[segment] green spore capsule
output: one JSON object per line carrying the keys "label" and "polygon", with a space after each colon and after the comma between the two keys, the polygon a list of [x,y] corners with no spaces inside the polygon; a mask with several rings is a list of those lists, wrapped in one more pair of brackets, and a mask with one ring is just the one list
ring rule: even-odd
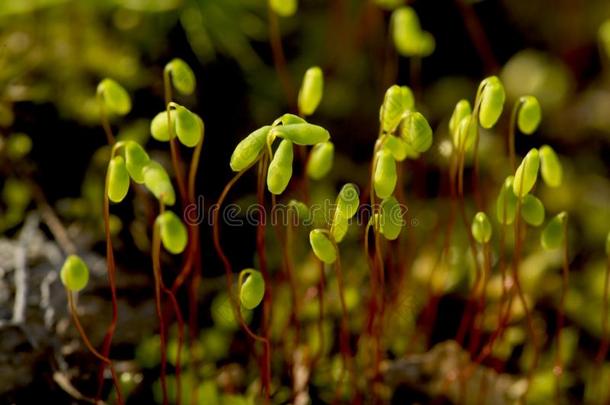
{"label": "green spore capsule", "polygon": [[337,200],[336,207],[336,211],[348,219],[353,217],[357,212],[360,205],[358,187],[352,183],[348,183],[343,186],[338,195]]}
{"label": "green spore capsule", "polygon": [[402,119],[404,114],[408,111],[414,109],[414,98],[412,92],[408,87],[404,86],[393,85],[385,93],[383,104],[380,111],[380,120],[383,131],[389,133],[394,132]]}
{"label": "green spore capsule", "polygon": [[479,115],[479,121],[482,127],[488,129],[492,127],[498,120],[502,112],[505,99],[505,93],[504,88],[497,76],[492,76],[485,79],[482,83],[483,89],[482,87]]}
{"label": "green spore capsule", "polygon": [[167,172],[159,163],[151,160],[143,169],[144,179],[144,184],[159,201],[166,205],[171,206],[175,204],[175,192]]}
{"label": "green spore capsule", "polygon": [[541,120],[541,107],[536,97],[532,96],[523,96],[519,101],[521,105],[518,112],[517,123],[520,131],[525,134],[530,135],[538,128]]}
{"label": "green spore capsule", "polygon": [[187,230],[184,224],[176,214],[170,211],[165,211],[157,217],[156,223],[159,226],[161,241],[166,250],[173,254],[179,254],[183,252],[188,242]]}
{"label": "green spore capsule", "polygon": [[290,211],[294,217],[298,218],[299,221],[303,221],[308,219],[310,214],[309,209],[306,204],[297,200],[293,199],[288,202],[288,207]]}
{"label": "green spore capsule", "polygon": [[143,171],[145,166],[150,162],[150,158],[144,149],[135,141],[127,141],[125,144],[125,154],[126,168],[133,181],[139,184],[144,184],[144,175]]}
{"label": "green spore capsule", "polygon": [[306,120],[296,115],[288,113],[286,113],[279,118],[274,122],[274,126],[281,124],[284,125],[302,124],[306,124],[307,122]]}
{"label": "green spore capsule", "polygon": [[251,133],[238,144],[233,152],[230,161],[230,166],[233,171],[238,172],[244,170],[257,160],[266,143],[267,137],[271,129],[271,126],[264,126]]}
{"label": "green spore capsule", "polygon": [[64,286],[69,290],[76,293],[86,287],[89,279],[89,269],[82,259],[76,255],[69,255],[66,259],[60,271],[60,278]]}
{"label": "green spore capsule", "polygon": [[99,83],[96,91],[101,95],[106,109],[111,112],[118,115],[126,115],[131,109],[131,100],[127,92],[119,83],[112,79],[106,78]]}
{"label": "green spore capsule", "polygon": [[173,85],[181,94],[188,95],[192,94],[194,92],[196,85],[196,81],[195,76],[192,70],[188,65],[188,64],[181,59],[175,58],[168,63],[165,67],[165,71],[170,74],[171,80]]}
{"label": "green spore capsule", "polygon": [[267,189],[273,194],[278,195],[282,193],[287,187],[292,175],[293,151],[293,145],[291,141],[284,139],[281,142],[269,166],[267,176]]}
{"label": "green spore capsule", "polygon": [[472,112],[471,106],[468,100],[462,99],[456,105],[449,121],[449,127],[450,133],[454,139],[454,145],[458,145],[456,140],[458,135],[458,131],[460,124],[465,117],[469,116]]}
{"label": "green spore capsule", "polygon": [[[152,120],[150,126],[150,131],[153,138],[158,141],[165,142],[170,141],[170,132],[168,126],[168,120],[166,111],[162,111],[157,114]],[[175,129],[176,115],[176,111],[171,109],[170,113],[170,117],[172,125],[172,129]],[[175,136],[175,131],[172,131],[172,136]]]}
{"label": "green spore capsule", "polygon": [[492,232],[492,227],[490,222],[487,216],[484,212],[478,212],[475,216],[472,223],[471,227],[471,231],[473,236],[478,243],[483,244],[488,243],[491,238]]}
{"label": "green spore capsule", "polygon": [[30,202],[32,197],[32,192],[31,187],[28,182],[13,177],[9,177],[5,180],[2,192],[2,197],[7,206],[8,210],[16,210],[20,211],[26,208]]}
{"label": "green spore capsule", "polygon": [[526,223],[533,226],[540,226],[544,222],[545,216],[545,211],[544,206],[540,200],[534,196],[530,194],[529,194],[524,197],[523,198],[521,210],[521,214]]}
{"label": "green spore capsule", "polygon": [[374,176],[374,187],[376,195],[380,198],[388,198],[394,191],[397,180],[396,163],[392,155],[387,151],[383,150],[377,153]]}
{"label": "green spore capsule", "polygon": [[292,141],[294,144],[301,145],[313,145],[319,143],[328,141],[330,138],[329,132],[325,129],[323,127],[307,123],[300,123],[302,124],[297,124],[277,126],[272,129],[275,136]]}
{"label": "green spore capsule", "polygon": [[337,253],[334,245],[328,237],[322,230],[318,229],[313,229],[310,233],[309,237],[311,246],[314,253],[318,259],[327,264],[331,264],[335,262],[337,258]]}
{"label": "green spore capsule", "polygon": [[182,144],[188,147],[193,147],[197,145],[201,139],[203,131],[202,120],[194,113],[182,106],[178,105],[175,110],[176,111],[175,120],[175,130],[178,138]]}
{"label": "green spore capsule", "polygon": [[476,124],[472,119],[472,115],[468,115],[462,119],[458,128],[457,135],[453,139],[454,145],[459,150],[468,151],[472,149],[477,136],[477,128]]}
{"label": "green spore capsule", "polygon": [[383,148],[391,153],[396,161],[403,161],[407,158],[409,149],[407,143],[399,137],[392,135],[387,135],[384,140]]}
{"label": "green spore capsule", "polygon": [[410,112],[403,121],[401,128],[401,136],[417,153],[422,153],[428,150],[432,144],[433,137],[432,136],[432,129],[423,115],[418,112]]}
{"label": "green spore capsule", "polygon": [[518,197],[522,197],[529,193],[536,183],[540,162],[538,149],[533,148],[527,154],[517,169],[513,183],[513,191]]}
{"label": "green spore capsule", "polygon": [[247,277],[240,288],[240,301],[243,308],[250,310],[252,310],[259,306],[264,297],[265,291],[265,282],[261,273],[253,269],[242,270],[242,276],[239,278]]}
{"label": "green spore capsule", "polygon": [[557,187],[561,185],[563,176],[563,172],[561,163],[555,151],[549,145],[544,145],[539,149],[540,161],[540,169],[543,180],[549,187]]}
{"label": "green spore capsule", "polygon": [[272,10],[278,15],[282,17],[289,17],[293,16],[296,12],[298,7],[298,0],[269,0],[269,4]]}
{"label": "green spore capsule", "polygon": [[125,161],[122,156],[117,156],[112,158],[109,164],[108,171],[108,196],[109,200],[115,203],[119,203],[124,199],[128,192],[130,183],[130,179],[128,171],[126,167]]}
{"label": "green spore capsule", "polygon": [[349,226],[349,221],[340,211],[336,210],[333,218],[333,222],[331,228],[331,233],[336,243],[341,242],[346,234]]}
{"label": "green spore capsule", "polygon": [[7,140],[5,148],[7,156],[11,159],[18,160],[24,157],[31,151],[32,147],[32,142],[31,138],[27,135],[23,133],[15,133],[11,134]]}
{"label": "green spore capsule", "polygon": [[410,7],[400,7],[392,12],[391,23],[392,35],[394,44],[397,51],[400,55],[408,57],[414,56],[426,57],[434,51],[435,43],[434,39],[430,33],[421,30],[419,20],[414,10]]}
{"label": "green spore capsule", "polygon": [[498,222],[505,225],[512,224],[515,218],[516,210],[518,199],[513,190],[514,176],[508,176],[504,182],[497,199],[496,204],[496,211]]}
{"label": "green spore capsule", "polygon": [[298,95],[298,107],[301,114],[306,116],[314,113],[322,99],[324,83],[323,72],[319,67],[315,66],[308,69],[304,75],[303,82]]}
{"label": "green spore capsule", "polygon": [[317,144],[313,147],[308,160],[306,170],[308,177],[314,180],[320,180],[328,174],[332,168],[334,155],[334,146],[332,142],[328,141]]}
{"label": "green spore capsule", "polygon": [[393,240],[397,239],[404,225],[404,221],[401,207],[395,197],[391,196],[381,201],[380,208],[379,225],[381,234],[388,240]]}
{"label": "green spore capsule", "polygon": [[549,250],[555,249],[560,247],[565,237],[564,227],[567,220],[567,212],[561,212],[551,219],[547,224],[541,234],[541,244],[544,249]]}

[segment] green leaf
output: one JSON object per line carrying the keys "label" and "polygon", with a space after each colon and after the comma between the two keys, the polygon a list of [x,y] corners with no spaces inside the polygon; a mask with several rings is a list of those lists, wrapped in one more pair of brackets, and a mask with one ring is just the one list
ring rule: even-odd
{"label": "green leaf", "polygon": [[289,183],[292,175],[293,153],[293,145],[291,141],[284,139],[281,142],[275,153],[271,162],[269,165],[267,176],[267,188],[272,194],[279,195],[285,190]]}
{"label": "green leaf", "polygon": [[159,226],[161,241],[166,250],[173,254],[179,254],[183,252],[188,242],[188,236],[186,227],[177,215],[170,211],[165,211],[164,213],[158,216],[156,222]]}
{"label": "green leaf", "polygon": [[534,186],[537,179],[539,166],[540,164],[539,153],[537,149],[533,148],[527,154],[517,169],[513,183],[513,191],[518,197],[522,197],[529,193]]}
{"label": "green leaf", "polygon": [[192,70],[188,65],[188,64],[181,59],[175,58],[168,63],[165,67],[165,71],[169,73],[174,87],[181,93],[188,96],[194,92],[196,85],[196,81],[195,76]]}
{"label": "green leaf", "polygon": [[298,96],[298,106],[300,113],[306,116],[314,113],[322,99],[323,93],[324,81],[323,72],[319,67],[315,66],[308,69],[305,74]]}
{"label": "green leaf", "polygon": [[240,291],[240,302],[243,307],[249,310],[255,309],[263,300],[265,292],[265,282],[261,273],[253,269],[246,269],[241,272],[247,277],[241,286]]}
{"label": "green leaf", "polygon": [[335,262],[337,258],[337,253],[334,245],[331,241],[323,231],[319,229],[315,229],[310,232],[309,238],[311,247],[314,253],[318,259],[327,264],[331,264]]}
{"label": "green leaf", "polygon": [[383,104],[380,111],[380,120],[383,131],[389,133],[394,132],[406,112],[414,108],[414,98],[412,92],[408,87],[404,86],[393,85],[385,93]]}
{"label": "green leaf", "polygon": [[539,151],[540,156],[541,174],[544,182],[550,187],[557,187],[561,185],[563,176],[563,172],[561,163],[555,151],[549,145],[543,145]]}
{"label": "green leaf", "polygon": [[251,133],[238,144],[233,152],[230,161],[230,166],[233,171],[238,172],[245,169],[255,162],[258,158],[266,143],[267,137],[271,129],[271,126],[264,126]]}
{"label": "green leaf", "polygon": [[[170,140],[170,132],[168,126],[168,122],[167,111],[162,111],[157,114],[152,120],[150,125],[150,129],[152,137],[157,141],[166,142]],[[171,109],[170,113],[170,117],[172,125],[172,136],[175,136],[175,127],[176,111]]]}
{"label": "green leaf", "polygon": [[471,227],[471,231],[473,236],[477,242],[483,244],[488,243],[491,238],[492,232],[492,227],[490,222],[487,216],[484,212],[478,212],[475,216],[472,223]]}
{"label": "green leaf", "polygon": [[110,160],[108,171],[108,197],[112,202],[117,203],[121,202],[124,199],[128,192],[130,183],[130,178],[123,157],[117,156]]}
{"label": "green leaf", "polygon": [[272,131],[275,136],[289,140],[298,145],[313,145],[319,143],[328,141],[330,138],[329,132],[325,129],[323,127],[307,123],[300,123],[302,124],[283,125],[274,127]]}
{"label": "green leaf", "polygon": [[89,279],[89,270],[87,266],[79,256],[73,255],[69,255],[66,259],[60,271],[60,278],[64,286],[69,290],[76,293],[86,287]]}
{"label": "green leaf", "polygon": [[394,196],[383,199],[380,205],[379,222],[380,232],[386,239],[391,240],[397,239],[404,225],[403,213],[400,205]]}
{"label": "green leaf", "polygon": [[150,162],[150,158],[144,149],[135,141],[126,141],[125,146],[125,154],[126,168],[133,181],[139,184],[144,184],[144,175],[143,171],[145,166]]}
{"label": "green leaf", "polygon": [[383,150],[377,153],[373,182],[374,180],[374,189],[377,196],[382,199],[390,196],[394,191],[397,181],[397,176],[396,163],[391,154],[387,150]]}
{"label": "green leaf", "polygon": [[502,84],[497,76],[492,76],[485,79],[482,83],[481,99],[480,104],[479,117],[479,121],[482,127],[488,129],[492,127],[498,120],[502,112],[505,99],[505,92]]}
{"label": "green leaf", "polygon": [[131,100],[126,90],[118,83],[112,79],[106,78],[101,81],[97,87],[97,91],[102,97],[106,109],[111,112],[118,115],[125,115],[131,111]]}
{"label": "green leaf", "polygon": [[417,153],[422,153],[428,150],[432,144],[433,139],[432,130],[424,116],[418,112],[410,112],[404,120],[401,127],[401,136]]}
{"label": "green leaf", "polygon": [[544,222],[545,216],[545,211],[544,207],[542,203],[539,199],[532,195],[528,194],[523,198],[521,210],[521,214],[523,219],[529,224],[533,226],[540,226]]}
{"label": "green leaf", "polygon": [[533,133],[538,127],[541,120],[541,107],[535,96],[524,96],[518,101],[521,105],[518,112],[517,122],[520,131],[523,133],[528,135]]}
{"label": "green leaf", "polygon": [[170,180],[169,176],[164,168],[158,163],[152,160],[143,168],[144,178],[144,184],[159,201],[166,205],[171,206],[175,204],[175,192]]}
{"label": "green leaf", "polygon": [[307,164],[306,173],[312,179],[319,180],[326,176],[332,168],[334,155],[334,146],[332,142],[328,141],[326,142],[318,143],[312,148]]}
{"label": "green leaf", "polygon": [[567,218],[567,212],[561,212],[549,221],[541,234],[541,244],[544,249],[549,250],[555,249],[560,247],[564,239],[565,235],[564,229]]}
{"label": "green leaf", "polygon": [[193,147],[197,145],[201,139],[203,134],[203,123],[200,117],[183,106],[178,105],[176,106],[175,125],[176,135],[182,144],[188,147]]}
{"label": "green leaf", "polygon": [[513,190],[514,176],[508,176],[504,182],[497,199],[496,204],[496,211],[498,222],[505,225],[512,224],[515,218],[516,210],[518,199]]}

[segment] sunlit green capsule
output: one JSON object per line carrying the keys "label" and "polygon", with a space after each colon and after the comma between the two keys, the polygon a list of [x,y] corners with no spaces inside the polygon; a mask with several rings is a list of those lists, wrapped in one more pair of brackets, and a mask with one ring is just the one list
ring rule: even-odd
{"label": "sunlit green capsule", "polygon": [[118,83],[114,79],[105,78],[98,84],[97,91],[102,97],[105,107],[113,113],[120,115],[126,115],[131,109],[131,100],[126,90]]}
{"label": "sunlit green capsule", "polygon": [[309,218],[310,213],[307,205],[300,201],[293,199],[288,202],[288,207],[294,216],[300,220],[298,221],[303,221]]}
{"label": "sunlit green capsule", "polygon": [[331,229],[331,233],[336,243],[341,242],[346,234],[349,226],[349,220],[338,210],[336,210],[334,215]]}
{"label": "sunlit green capsule", "polygon": [[270,164],[269,165],[267,177],[267,189],[273,194],[278,195],[282,193],[287,187],[292,175],[293,151],[293,145],[291,141],[284,139],[281,142]]}
{"label": "sunlit green capsule", "polygon": [[470,115],[472,112],[471,106],[468,100],[462,99],[456,105],[449,121],[449,127],[450,133],[454,139],[454,144],[457,145],[457,138],[459,126],[462,121],[462,119]]}
{"label": "sunlit green capsule", "polygon": [[400,55],[408,57],[411,56],[427,56],[433,52],[435,45],[434,39],[430,33],[422,31],[420,27],[419,20],[414,10],[410,7],[400,7],[392,13],[391,21],[392,37],[397,51]]}
{"label": "sunlit green capsule", "polygon": [[383,146],[384,149],[390,152],[396,161],[403,161],[408,155],[408,146],[406,142],[402,139],[396,136],[392,135],[386,135]]}
{"label": "sunlit green capsule", "polygon": [[125,145],[125,154],[126,168],[133,181],[139,184],[144,184],[144,176],[143,169],[151,161],[145,150],[136,142],[132,141],[127,141]]}
{"label": "sunlit green capsule", "polygon": [[527,154],[517,169],[513,183],[513,191],[518,197],[522,197],[529,193],[536,183],[540,161],[539,157],[539,153],[537,149],[533,148]]}
{"label": "sunlit green capsule", "polygon": [[479,122],[483,128],[491,128],[498,120],[502,112],[505,99],[505,93],[504,88],[497,76],[492,76],[485,79],[482,84],[483,86],[481,96],[479,115]]}
{"label": "sunlit green capsule", "polygon": [[188,147],[193,147],[197,145],[201,139],[203,130],[201,119],[194,113],[182,106],[178,105],[175,110],[176,111],[175,120],[176,120],[175,127],[176,135],[182,144]]}
{"label": "sunlit green capsule", "polygon": [[380,120],[383,131],[390,133],[396,129],[406,112],[414,108],[414,98],[412,92],[408,87],[404,86],[393,85],[385,93],[383,104],[380,111]]}
{"label": "sunlit green capsule", "polygon": [[292,16],[296,13],[298,6],[298,0],[269,0],[269,4],[272,10],[278,15],[282,17],[288,17]]}
{"label": "sunlit green capsule", "polygon": [[27,135],[23,133],[15,133],[10,135],[6,142],[5,150],[8,157],[14,160],[20,159],[27,155],[32,149],[32,142],[31,138]]}
{"label": "sunlit green capsule", "polygon": [[166,250],[173,254],[179,254],[183,252],[187,244],[188,240],[187,230],[185,226],[178,216],[171,211],[165,211],[164,213],[158,216],[156,221],[158,226],[159,226],[161,241]]}
{"label": "sunlit green capsule", "polygon": [[545,211],[544,206],[540,200],[534,196],[530,194],[529,194],[524,197],[523,198],[521,210],[521,214],[525,222],[533,226],[540,226],[544,222],[545,216]]}
{"label": "sunlit green capsule", "polygon": [[[155,116],[151,122],[150,127],[151,134],[154,139],[158,141],[165,142],[170,141],[170,132],[168,128],[168,119],[166,111],[162,111]],[[176,111],[171,109],[170,114],[172,125],[172,136],[175,136],[175,125]]]}
{"label": "sunlit green capsule", "polygon": [[352,183],[348,183],[343,186],[338,195],[337,200],[336,207],[336,211],[348,219],[353,217],[357,212],[360,205],[358,187]]}
{"label": "sunlit green capsule", "polygon": [[281,138],[289,140],[298,145],[313,145],[319,143],[328,141],[330,138],[329,132],[325,129],[323,127],[307,123],[300,124],[296,124],[277,126],[273,128],[274,135]]}
{"label": "sunlit green capsule", "polygon": [[465,152],[471,150],[474,145],[477,135],[477,127],[476,123],[472,119],[472,115],[468,115],[463,118],[459,125],[457,132],[457,135],[453,137],[454,144],[459,150],[463,150]]}
{"label": "sunlit green capsule", "polygon": [[518,112],[517,123],[520,131],[525,134],[532,134],[538,127],[541,120],[541,107],[536,97],[532,96],[523,96],[519,101],[521,105]]}
{"label": "sunlit green capsule", "polygon": [[298,95],[298,105],[300,113],[306,116],[314,113],[322,99],[323,93],[324,81],[323,72],[319,67],[315,66],[308,69],[305,74],[301,88]]}
{"label": "sunlit green capsule", "polygon": [[335,262],[337,258],[337,253],[334,245],[331,241],[323,231],[319,229],[315,229],[310,232],[309,238],[311,247],[314,253],[318,259],[327,264],[331,264]]}
{"label": "sunlit green capsule", "polygon": [[326,176],[332,168],[334,153],[334,146],[332,142],[328,141],[317,144],[312,148],[307,164],[307,169],[306,167],[307,174],[311,179],[318,180]]}
{"label": "sunlit green capsule", "polygon": [[277,124],[281,123],[283,125],[304,124],[308,123],[307,122],[306,120],[296,115],[288,113],[287,113],[283,115],[278,119],[277,119],[275,123]]}
{"label": "sunlit green capsule", "polygon": [[261,273],[253,269],[246,269],[241,272],[247,277],[240,288],[240,301],[243,308],[250,310],[255,309],[263,300],[265,292],[265,282]]}
{"label": "sunlit green capsule", "polygon": [[16,210],[21,210],[27,207],[31,201],[32,191],[28,182],[12,177],[10,177],[5,180],[3,189],[2,190],[2,197],[8,208]]}
{"label": "sunlit green capsule", "polygon": [[144,184],[159,201],[166,205],[171,206],[175,204],[175,192],[170,180],[169,176],[164,168],[158,163],[152,160],[143,168],[144,178]]}
{"label": "sunlit green capsule", "polygon": [[251,133],[238,144],[233,152],[230,161],[230,166],[233,171],[238,172],[244,170],[254,162],[258,158],[266,143],[267,137],[271,129],[271,126],[264,126]]}
{"label": "sunlit green capsule", "polygon": [[507,225],[512,224],[515,218],[516,210],[518,199],[513,190],[513,186],[514,176],[508,176],[504,182],[497,199],[496,206],[496,211],[498,222]]}
{"label": "sunlit green capsule", "polygon": [[491,238],[492,232],[492,227],[490,222],[487,216],[484,212],[478,212],[475,216],[472,223],[471,227],[471,231],[473,236],[477,242],[483,244],[488,243]]}
{"label": "sunlit green capsule", "polygon": [[549,187],[557,187],[561,185],[563,176],[563,172],[561,163],[556,153],[550,146],[544,145],[539,149],[540,161],[540,169],[543,180]]}
{"label": "sunlit green capsule", "polygon": [[195,88],[196,84],[195,76],[192,70],[188,65],[188,64],[181,59],[175,58],[168,63],[165,67],[165,71],[169,73],[174,87],[181,93],[187,95],[192,94]]}
{"label": "sunlit green capsule", "polygon": [[60,271],[60,278],[64,286],[69,290],[76,293],[86,287],[89,279],[89,270],[87,266],[81,258],[75,255],[69,255],[66,259]]}
{"label": "sunlit green capsule", "polygon": [[418,112],[410,112],[404,120],[401,126],[401,136],[417,153],[422,153],[428,150],[432,144],[432,129],[423,115]]}
{"label": "sunlit green capsule", "polygon": [[555,249],[560,247],[564,239],[565,235],[564,229],[567,218],[567,212],[561,212],[549,221],[541,234],[541,244],[544,249],[548,250]]}
{"label": "sunlit green capsule", "polygon": [[397,180],[396,162],[390,153],[384,150],[377,152],[374,176],[374,187],[376,195],[382,199],[390,196],[394,191]]}
{"label": "sunlit green capsule", "polygon": [[112,158],[108,167],[108,197],[112,202],[119,203],[124,199],[128,192],[130,183],[130,179],[123,156],[117,156]]}
{"label": "sunlit green capsule", "polygon": [[382,200],[380,207],[380,212],[379,221],[380,231],[386,239],[391,240],[397,239],[404,225],[403,213],[400,205],[395,197],[391,196]]}

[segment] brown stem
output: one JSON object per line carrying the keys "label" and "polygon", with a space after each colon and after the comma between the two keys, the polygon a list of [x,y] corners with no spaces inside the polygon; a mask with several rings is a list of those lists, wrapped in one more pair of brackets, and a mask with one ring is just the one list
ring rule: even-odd
{"label": "brown stem", "polygon": [[565,297],[567,292],[569,280],[569,265],[567,227],[567,220],[564,220],[563,225],[563,254],[562,277],[562,289],[560,298],[560,302],[557,314],[556,348],[555,359],[555,363],[553,371],[556,377],[556,397],[559,402],[560,397],[560,389],[561,377],[563,373],[563,364],[561,356],[561,339],[564,322]]}
{"label": "brown stem", "polygon": [[268,4],[269,33],[273,59],[275,69],[279,77],[285,97],[289,104],[290,105],[294,105],[294,97],[292,85],[289,73],[287,69],[287,65],[282,45],[278,19],[270,4]]}
{"label": "brown stem", "polygon": [[97,96],[98,103],[100,107],[100,116],[101,122],[106,138],[108,145],[112,146],[115,144],[116,140],[113,134],[112,129],[109,122],[108,116],[103,98],[103,94],[98,91]]}
{"label": "brown stem", "polygon": [[167,70],[164,70],[164,90],[166,111],[167,115],[169,139],[172,163],[181,199],[183,203],[187,200],[187,193],[182,166],[182,160],[180,156],[178,147],[172,125],[171,124],[171,112],[170,105],[172,101],[171,72]]}

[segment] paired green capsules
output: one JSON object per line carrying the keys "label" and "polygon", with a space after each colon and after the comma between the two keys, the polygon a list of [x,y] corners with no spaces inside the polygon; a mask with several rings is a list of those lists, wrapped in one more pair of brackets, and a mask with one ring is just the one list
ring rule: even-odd
{"label": "paired green capsules", "polygon": [[238,144],[233,152],[230,161],[230,166],[233,171],[238,172],[247,168],[257,160],[266,144],[267,137],[272,127],[270,126],[264,126],[251,133]]}
{"label": "paired green capsules", "polygon": [[202,138],[203,132],[203,122],[200,117],[186,108],[180,105],[176,105],[175,112],[175,132],[180,142],[187,147],[193,147],[197,145]]}
{"label": "paired green capsules", "polygon": [[125,146],[125,156],[126,168],[130,176],[137,184],[144,184],[144,173],[143,173],[145,166],[151,161],[146,151],[135,141],[126,141]]}
{"label": "paired green capsules", "polygon": [[159,201],[164,204],[170,206],[175,205],[175,192],[170,180],[169,176],[165,169],[158,163],[154,161],[150,161],[148,165],[145,166],[143,170],[144,180],[144,184]]}
{"label": "paired green capsules", "polygon": [[383,131],[387,133],[394,132],[402,119],[404,114],[414,108],[414,99],[412,91],[408,87],[404,86],[393,85],[386,91],[380,113],[380,120]]}
{"label": "paired green capsules", "polygon": [[196,81],[195,76],[192,70],[188,65],[188,64],[181,59],[175,58],[168,63],[165,67],[165,72],[170,75],[171,81],[173,85],[181,94],[188,95],[192,94],[194,92],[196,85]]}
{"label": "paired green capsules", "polygon": [[464,118],[469,116],[472,112],[471,106],[468,100],[463,99],[457,102],[449,121],[449,126],[450,134],[452,135],[454,144],[456,147],[458,144],[458,131],[461,123]]}
{"label": "paired green capsules", "polygon": [[119,115],[125,115],[130,112],[132,106],[130,97],[126,90],[117,82],[113,79],[105,78],[98,84],[97,91],[103,101],[105,108],[112,113]]}
{"label": "paired green capsules", "polygon": [[330,138],[329,132],[324,128],[320,126],[307,123],[296,123],[294,124],[277,126],[273,128],[273,135],[285,139],[289,140],[298,145],[314,145],[319,143],[328,141]]}
{"label": "paired green capsules", "polygon": [[287,187],[292,175],[293,153],[293,145],[291,141],[284,139],[280,143],[271,162],[270,162],[267,175],[267,189],[273,194],[278,195],[282,193]]}
{"label": "paired green capsules", "polygon": [[89,269],[82,259],[76,255],[69,255],[66,259],[60,271],[60,278],[63,285],[69,290],[76,293],[86,287],[89,279]]}
{"label": "paired green capsules", "polygon": [[265,291],[265,282],[262,274],[254,269],[243,269],[240,275],[240,282],[245,277],[246,277],[245,281],[241,284],[239,292],[240,302],[242,307],[249,310],[252,310],[259,306],[264,297]]}
{"label": "paired green capsules", "polygon": [[322,100],[324,84],[323,72],[319,67],[315,66],[308,69],[305,74],[303,80],[298,96],[298,108],[302,115],[307,116],[313,114]]}
{"label": "paired green capsules", "polygon": [[420,112],[409,112],[406,117],[405,117],[401,126],[401,136],[413,150],[418,153],[422,153],[428,150],[432,144],[433,139],[432,130],[425,117]]}
{"label": "paired green capsules", "polygon": [[166,250],[173,254],[179,254],[183,252],[187,244],[188,240],[187,229],[183,223],[177,215],[170,211],[165,211],[156,218],[156,223],[159,228],[161,241]]}
{"label": "paired green capsules", "polygon": [[[150,126],[150,131],[153,138],[158,141],[165,142],[170,141],[170,130],[169,132],[167,113],[166,111],[162,111],[157,114],[152,120]],[[170,121],[173,129],[175,128],[176,110],[170,110]]]}
{"label": "paired green capsules", "polygon": [[472,223],[471,228],[471,232],[473,236],[478,243],[485,244],[489,242],[491,238],[492,232],[492,227],[490,222],[487,216],[484,212],[478,212],[475,216]]}

